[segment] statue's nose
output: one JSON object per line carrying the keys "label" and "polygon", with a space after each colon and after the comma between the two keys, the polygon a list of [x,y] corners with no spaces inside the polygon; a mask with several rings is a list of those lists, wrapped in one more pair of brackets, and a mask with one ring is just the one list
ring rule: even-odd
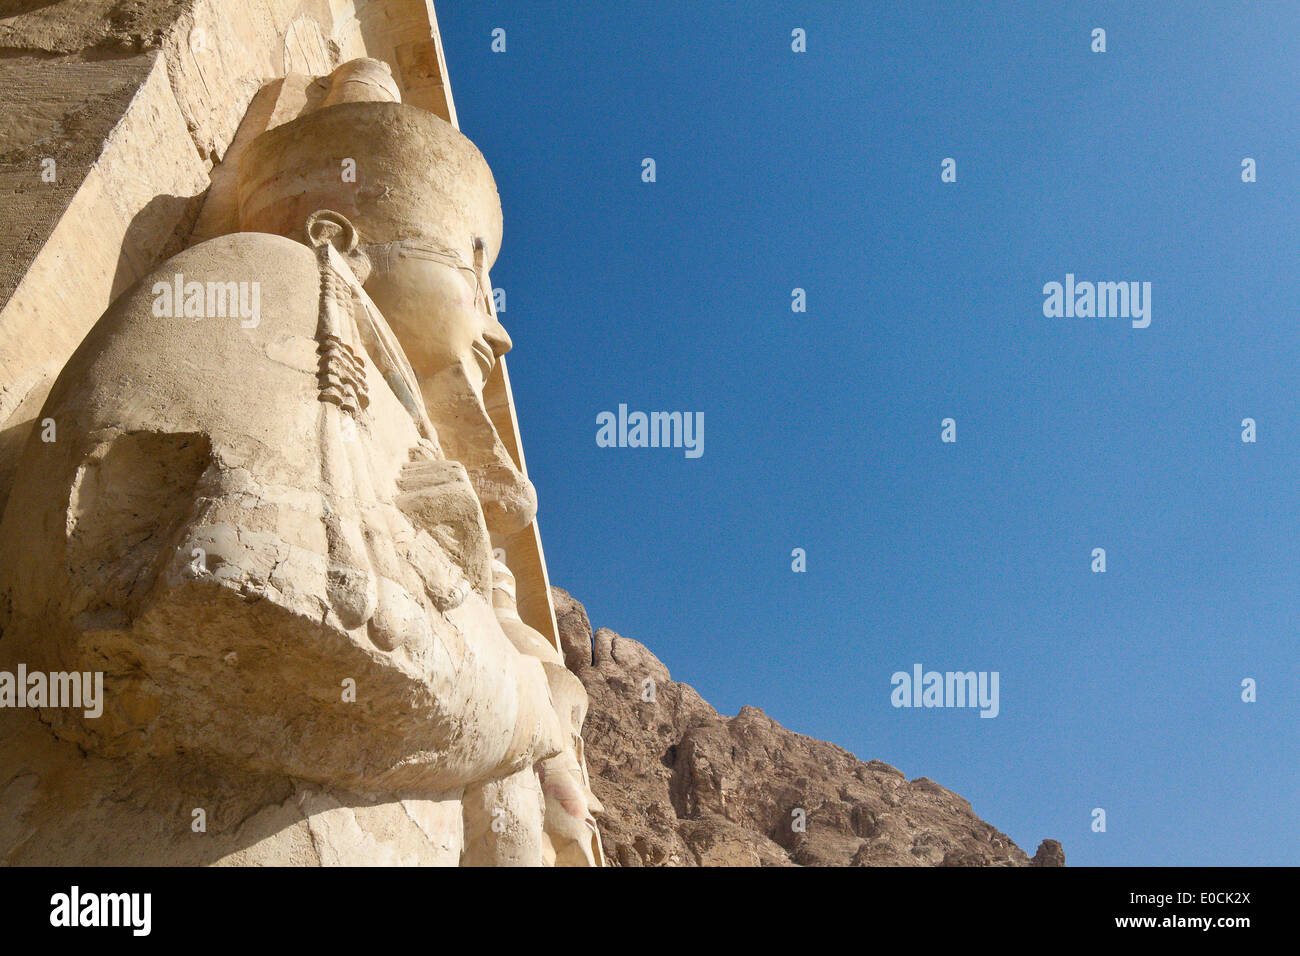
{"label": "statue's nose", "polygon": [[483,336],[496,356],[502,356],[512,348],[512,340],[498,320],[492,319]]}

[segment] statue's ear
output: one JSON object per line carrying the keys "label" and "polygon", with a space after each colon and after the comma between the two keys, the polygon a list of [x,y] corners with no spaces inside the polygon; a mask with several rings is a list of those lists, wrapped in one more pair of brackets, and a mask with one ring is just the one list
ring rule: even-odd
{"label": "statue's ear", "polygon": [[304,230],[308,244],[318,250],[328,245],[338,252],[348,263],[358,282],[364,284],[371,270],[371,261],[360,245],[360,235],[348,218],[333,210],[321,209],[309,216],[304,226]]}
{"label": "statue's ear", "polygon": [[324,209],[315,212],[307,218],[304,228],[308,244],[315,248],[330,244],[343,255],[347,255],[355,251],[359,243],[359,236],[353,224],[343,215],[332,210]]}

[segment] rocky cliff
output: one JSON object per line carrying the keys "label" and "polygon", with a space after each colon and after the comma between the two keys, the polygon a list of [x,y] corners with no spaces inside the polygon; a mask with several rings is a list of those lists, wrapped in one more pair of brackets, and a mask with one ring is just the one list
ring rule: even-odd
{"label": "rocky cliff", "polygon": [[863,762],[842,748],[789,731],[752,706],[733,717],[720,716],[691,686],[672,680],[667,668],[643,645],[602,627],[593,633],[585,608],[562,589],[552,588],[567,664],[585,684],[591,701],[584,732],[592,788],[605,807],[598,815],[608,863],[622,866],[833,865],[837,866],[916,865],[994,866],[1065,865],[1060,843],[1045,839],[1032,859],[1002,832],[975,816],[967,800],[924,777],[909,781],[902,772],[878,760]]}

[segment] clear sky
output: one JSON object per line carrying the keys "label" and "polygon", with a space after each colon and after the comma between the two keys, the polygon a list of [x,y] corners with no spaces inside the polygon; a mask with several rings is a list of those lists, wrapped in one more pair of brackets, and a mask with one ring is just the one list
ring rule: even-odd
{"label": "clear sky", "polygon": [[[643,642],[724,714],[751,703],[790,728],[942,783],[1031,853],[1044,836],[1062,839],[1070,864],[1294,864],[1300,861],[1300,480],[1300,216],[1300,2],[615,2],[445,2],[437,6],[461,125],[493,164],[505,208],[505,241],[492,281],[506,290],[512,381],[552,580],[586,604],[594,623]],[[1000,673],[1000,713],[890,706],[891,674],[923,668]],[[704,413],[704,455],[691,460],[678,448],[598,448],[596,415],[618,409]],[[1043,286],[1076,280],[1151,282],[1151,325],[1136,330],[1126,318],[1045,317]],[[943,158],[956,159],[957,182],[940,182]],[[1093,27],[1106,29],[1106,53],[1091,52]],[[940,421],[955,419],[957,442],[942,443]],[[792,572],[792,548],[806,549],[807,572]],[[792,29],[807,31],[807,53],[792,52]],[[1092,573],[1093,548],[1106,549],[1106,573]],[[1257,702],[1242,702],[1242,679],[1257,681]],[[807,313],[792,312],[793,289],[806,289]],[[1257,443],[1241,441],[1245,417],[1257,421]],[[1242,182],[1243,158],[1256,160],[1257,182]],[[1092,832],[1093,808],[1106,810],[1106,833]],[[493,29],[505,29],[506,53],[491,52]],[[643,158],[655,159],[657,182],[642,182]]]}

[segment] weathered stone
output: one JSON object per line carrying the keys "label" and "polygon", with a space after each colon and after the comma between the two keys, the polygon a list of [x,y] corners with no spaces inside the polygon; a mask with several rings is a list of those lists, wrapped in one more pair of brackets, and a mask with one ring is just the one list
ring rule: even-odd
{"label": "weathered stone", "polygon": [[593,633],[585,608],[567,592],[559,588],[552,588],[558,632],[566,666],[578,675],[592,663]]}
{"label": "weathered stone", "polygon": [[1059,841],[1045,838],[1040,844],[1032,860],[1034,866],[1055,867],[1062,867],[1066,865],[1064,850]]}
{"label": "weathered stone", "polygon": [[[743,707],[735,717],[721,717],[688,685],[671,680],[668,669],[642,644],[602,627],[594,635],[594,663],[576,668],[591,697],[584,736],[592,788],[605,809],[597,815],[609,863],[622,866],[805,865],[902,866],[1026,866],[1032,861],[1010,838],[978,818],[964,799],[925,777],[908,781],[900,771],[877,760],[863,762],[841,748],[786,730],[755,707]],[[572,640],[581,636],[586,626],[586,611],[565,592],[555,591],[557,610]],[[1058,842],[1048,840],[1033,863],[1063,858]]]}

